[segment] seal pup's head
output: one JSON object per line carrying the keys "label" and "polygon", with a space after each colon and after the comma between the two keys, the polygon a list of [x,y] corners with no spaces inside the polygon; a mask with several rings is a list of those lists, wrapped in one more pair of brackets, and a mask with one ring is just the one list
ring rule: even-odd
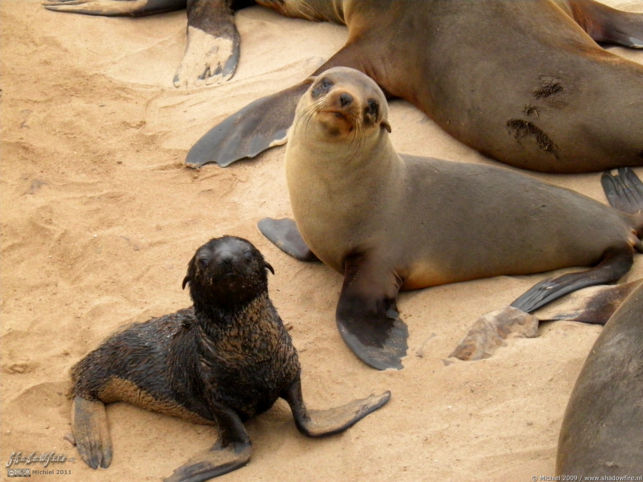
{"label": "seal pup's head", "polygon": [[251,243],[244,239],[231,236],[225,236],[212,239],[197,249],[189,263],[187,273],[183,281],[183,289],[188,282],[190,286],[190,294],[197,309],[201,307],[218,307],[222,308],[240,306],[246,304],[267,291],[267,270],[274,271],[271,265],[265,261],[262,255]]}
{"label": "seal pup's head", "polygon": [[384,94],[380,88],[370,77],[355,69],[344,67],[335,67],[323,72],[314,78],[312,84],[299,101],[293,127],[298,132],[301,128],[305,134],[323,138],[328,141],[349,142],[380,134],[382,130],[391,131],[388,121],[388,105]]}

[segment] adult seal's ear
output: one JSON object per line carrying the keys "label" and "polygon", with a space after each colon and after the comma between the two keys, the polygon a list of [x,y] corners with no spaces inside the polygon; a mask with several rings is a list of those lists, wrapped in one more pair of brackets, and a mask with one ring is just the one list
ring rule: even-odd
{"label": "adult seal's ear", "polygon": [[186,289],[185,288],[188,282],[192,281],[191,280],[189,276],[186,276],[183,280],[182,285],[182,289]]}
{"label": "adult seal's ear", "polygon": [[274,276],[275,273],[274,268],[267,262],[265,262],[265,268],[270,271]]}

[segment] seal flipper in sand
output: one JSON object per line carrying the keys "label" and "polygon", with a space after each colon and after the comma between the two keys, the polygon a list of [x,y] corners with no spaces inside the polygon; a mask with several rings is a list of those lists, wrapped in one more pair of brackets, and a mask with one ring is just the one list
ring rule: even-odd
{"label": "seal flipper in sand", "polygon": [[600,3],[589,0],[558,0],[558,4],[597,42],[602,43],[618,45],[630,48],[643,48],[643,25],[640,14],[621,11]]}
{"label": "seal flipper in sand", "polygon": [[232,11],[254,3],[250,0],[48,0],[42,3],[47,9],[55,11],[105,16],[141,16],[181,9],[187,6],[187,42],[183,58],[173,79],[174,87],[198,86],[202,84],[210,84],[230,79],[235,73],[239,59],[240,38],[234,20]]}
{"label": "seal flipper in sand", "polygon": [[[434,0],[422,2],[402,0],[366,3],[355,0],[351,2],[332,2],[344,15],[333,20],[348,25],[349,35],[342,59],[318,69],[317,74],[332,66],[353,67],[371,76],[387,94],[411,102],[455,138],[491,158],[518,167],[540,171],[565,173],[598,171],[615,167],[643,165],[639,132],[643,131],[643,120],[640,115],[643,104],[643,66],[603,50],[574,19],[583,19],[594,36],[623,27],[608,27],[607,20],[625,24],[625,36],[637,44],[643,24],[643,14],[629,14],[615,10],[597,12],[596,2],[512,1],[445,2]],[[281,143],[293,110],[278,107],[295,103],[277,98],[295,95],[288,89],[244,108],[212,129],[188,155],[187,165],[197,167],[212,162],[228,165]],[[315,2],[273,2],[270,6],[279,11],[293,4],[304,3],[307,14],[315,16]],[[276,117],[280,124],[272,128],[262,126],[258,136],[254,131],[258,117],[265,114],[268,120]],[[615,113],[600,118],[595,115],[597,111]]]}
{"label": "seal flipper in sand", "polygon": [[467,361],[484,359],[492,356],[499,347],[506,345],[505,339],[518,337],[532,338],[537,336],[540,322],[565,320],[593,324],[605,324],[607,321],[634,289],[641,285],[641,279],[630,283],[589,287],[570,294],[530,314],[511,306],[485,314],[474,323],[465,336],[449,356]]}

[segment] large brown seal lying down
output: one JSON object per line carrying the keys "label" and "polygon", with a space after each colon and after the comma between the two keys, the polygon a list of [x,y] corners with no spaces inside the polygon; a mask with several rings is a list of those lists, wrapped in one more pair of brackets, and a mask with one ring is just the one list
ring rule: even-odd
{"label": "large brown seal lying down", "polygon": [[597,339],[581,370],[568,403],[560,433],[556,469],[557,474],[578,476],[578,480],[589,480],[582,477],[610,477],[602,480],[627,480],[627,476],[634,477],[643,475],[643,282],[612,316]]}
{"label": "large brown seal lying down", "polygon": [[[613,42],[632,47],[643,47],[643,14],[621,12],[590,0],[487,0],[465,1],[441,0],[266,0],[258,1],[286,15],[347,24],[349,35],[345,46],[314,72],[315,76],[334,66],[353,67],[371,76],[389,97],[403,98],[419,108],[455,138],[494,159],[521,168],[552,172],[588,172],[623,166],[642,166],[643,158],[643,66],[602,49],[596,42]],[[297,100],[310,84],[308,79],[290,88],[254,102],[210,130],[191,149],[185,162],[194,168],[214,161],[223,167],[241,158],[252,157],[272,146],[285,142],[286,131],[292,122]]]}
{"label": "large brown seal lying down", "polygon": [[251,457],[251,443],[242,421],[270,408],[277,398],[284,398],[289,403],[298,429],[304,434],[315,437],[341,432],[386,403],[390,397],[389,391],[328,410],[307,410],[302,397],[298,356],[290,337],[268,296],[266,269],[273,270],[255,247],[245,240],[228,236],[212,240],[200,247],[190,261],[184,283],[189,284],[194,306],[175,313],[135,324],[112,336],[72,368],[73,390],[72,427],[79,453],[85,462],[93,468],[110,466],[112,449],[104,404],[119,401],[125,401],[147,409],[185,418],[198,423],[217,424],[220,438],[211,449],[194,457],[174,472],[168,480],[205,480],[228,472],[246,464]]}

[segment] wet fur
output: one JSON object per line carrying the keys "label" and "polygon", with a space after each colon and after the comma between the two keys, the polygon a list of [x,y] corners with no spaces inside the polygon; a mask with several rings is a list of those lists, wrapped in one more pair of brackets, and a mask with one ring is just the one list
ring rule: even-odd
{"label": "wet fur", "polygon": [[241,287],[234,294],[221,289],[218,294],[226,300],[220,303],[208,288],[217,282],[200,267],[197,252],[190,262],[185,283],[189,283],[194,306],[141,323],[136,323],[109,338],[72,368],[73,396],[106,403],[125,401],[144,408],[204,423],[213,421],[208,399],[233,408],[243,420],[267,410],[298,376],[300,367],[291,339],[268,296],[266,270],[268,266],[259,252],[253,248],[250,257],[241,263],[249,269]]}

